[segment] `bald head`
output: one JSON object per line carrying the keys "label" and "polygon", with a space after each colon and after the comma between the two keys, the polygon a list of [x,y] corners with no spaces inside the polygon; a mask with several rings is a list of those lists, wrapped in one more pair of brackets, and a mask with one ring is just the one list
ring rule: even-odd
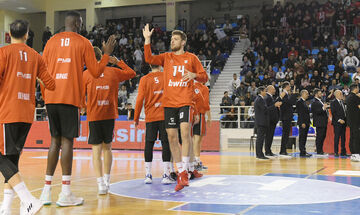
{"label": "bald head", "polygon": [[270,85],[269,85],[266,90],[267,90],[268,93],[272,95],[275,95],[276,91],[274,86]]}
{"label": "bald head", "polygon": [[80,31],[82,24],[82,18],[79,12],[75,11],[70,11],[66,14],[65,21],[65,31],[80,32]]}
{"label": "bald head", "polygon": [[342,91],[338,90],[337,89],[334,93],[336,99],[341,100],[343,98],[343,94]]}

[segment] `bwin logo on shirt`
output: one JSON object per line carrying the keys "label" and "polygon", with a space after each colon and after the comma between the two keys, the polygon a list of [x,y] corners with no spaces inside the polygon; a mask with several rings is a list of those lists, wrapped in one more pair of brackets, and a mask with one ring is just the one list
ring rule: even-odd
{"label": "bwin logo on shirt", "polygon": [[96,90],[109,90],[109,86],[107,85],[103,85],[105,86],[96,86]]}
{"label": "bwin logo on shirt", "polygon": [[56,75],[56,79],[68,79],[68,73],[59,73],[57,74]]}
{"label": "bwin logo on shirt", "polygon": [[172,81],[170,78],[168,86],[173,87],[186,87],[188,86],[188,82],[185,82],[181,80],[182,81]]}
{"label": "bwin logo on shirt", "polygon": [[25,74],[21,72],[17,72],[17,77],[18,77],[26,79],[31,79],[31,74],[29,74],[25,73]]}
{"label": "bwin logo on shirt", "polygon": [[71,63],[71,58],[58,58],[57,61],[59,63]]}

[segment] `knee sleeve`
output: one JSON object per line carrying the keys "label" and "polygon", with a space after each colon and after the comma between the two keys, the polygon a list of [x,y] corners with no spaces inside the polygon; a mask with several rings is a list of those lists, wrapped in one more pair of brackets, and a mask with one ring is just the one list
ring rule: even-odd
{"label": "knee sleeve", "polygon": [[156,142],[152,141],[145,141],[145,148],[144,152],[145,162],[152,162],[153,156],[153,151],[154,143]]}
{"label": "knee sleeve", "polygon": [[[8,157],[8,155],[2,155],[1,153],[0,158],[0,170],[3,175],[5,179],[5,183],[7,183],[17,172],[18,174],[18,165],[17,167],[18,158],[10,156],[15,162],[16,160],[16,166]],[[19,156],[18,154],[17,156]]]}

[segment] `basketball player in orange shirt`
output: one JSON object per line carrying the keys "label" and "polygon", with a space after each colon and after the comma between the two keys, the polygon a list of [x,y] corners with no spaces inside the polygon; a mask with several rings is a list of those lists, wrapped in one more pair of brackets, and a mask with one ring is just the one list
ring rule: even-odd
{"label": "basketball player in orange shirt", "polygon": [[55,82],[48,73],[45,63],[40,55],[34,50],[26,45],[26,41],[28,36],[29,24],[25,21],[21,20],[17,20],[10,24],[11,45],[0,48],[0,144],[0,170],[5,179],[4,192],[4,197],[0,211],[1,215],[11,214],[11,205],[16,193],[21,200],[20,214],[24,214],[28,215],[37,213],[42,208],[42,202],[34,197],[27,188],[19,173],[18,162],[34,117],[35,105],[35,94],[36,78],[39,77],[48,90],[55,90]]}
{"label": "basketball player in orange shirt", "polygon": [[114,36],[110,36],[109,40],[103,46],[105,54],[101,61],[98,63],[95,57],[93,48],[89,40],[83,37],[78,33],[82,25],[82,19],[79,13],[74,11],[67,12],[65,20],[65,31],[54,35],[47,43],[44,50],[43,56],[48,66],[48,70],[51,76],[55,79],[57,87],[54,92],[46,90],[44,97],[49,120],[49,124],[51,136],[51,145],[48,152],[47,166],[45,180],[45,185],[41,195],[41,199],[45,205],[51,204],[51,183],[58,161],[61,148],[62,188],[56,203],[59,206],[71,206],[83,204],[83,198],[75,197],[70,188],[73,154],[73,139],[79,136],[80,114],[79,109],[82,103],[82,77],[85,64],[90,74],[97,78],[102,74],[107,64],[115,45],[115,40]]}
{"label": "basketball player in orange shirt", "polygon": [[[172,52],[158,55],[152,55],[150,46],[151,38],[154,28],[150,31],[148,23],[143,30],[143,35],[145,39],[144,47],[145,61],[152,65],[161,65],[164,69],[164,93],[162,103],[164,107],[165,123],[171,150],[173,158],[176,163],[180,173],[178,179],[178,183],[174,190],[178,191],[189,185],[187,170],[189,166],[189,149],[192,147],[190,133],[191,126],[190,121],[190,110],[193,98],[193,93],[194,79],[200,82],[206,82],[208,78],[199,59],[194,54],[183,51],[187,40],[187,35],[183,32],[178,30],[172,31],[171,44],[171,48]],[[178,137],[178,130],[179,124],[183,143],[181,149],[180,147]]]}
{"label": "basketball player in orange shirt", "polygon": [[165,129],[164,114],[164,109],[161,104],[163,95],[163,87],[164,79],[163,74],[160,69],[162,67],[155,65],[151,65],[152,71],[148,74],[142,77],[139,84],[134,117],[135,125],[138,125],[139,119],[143,104],[144,104],[145,110],[146,133],[144,154],[145,160],[145,167],[146,171],[145,182],[147,184],[152,184],[152,177],[151,170],[153,155],[153,147],[158,135],[162,145],[162,158],[164,166],[164,172],[162,180],[162,184],[167,184],[174,183],[174,181],[170,179],[170,164],[171,154],[167,134]]}
{"label": "basketball player in orange shirt", "polygon": [[[192,165],[195,165],[195,170],[200,171],[204,168],[200,159],[201,145],[202,139],[206,134],[206,126],[210,127],[211,119],[210,109],[209,102],[209,91],[208,87],[201,83],[197,82],[196,82],[194,86],[194,98],[196,109],[198,110],[199,116],[199,123],[195,124],[193,127],[193,147],[195,158],[195,163]],[[207,120],[205,119],[205,115],[207,116]]]}
{"label": "basketball player in orange shirt", "polygon": [[[118,93],[119,83],[135,77],[136,75],[135,71],[126,65],[124,61],[120,61],[114,57],[110,57],[110,62],[123,69],[119,69],[114,67],[106,67],[103,73],[96,79],[86,70],[83,74],[83,92],[84,94],[83,99],[85,99],[85,95],[87,95],[87,119],[89,123],[89,136],[88,143],[92,145],[92,152],[93,162],[98,184],[98,194],[103,195],[107,194],[109,189],[112,160],[111,144],[113,137],[115,119],[118,118]],[[102,56],[102,52],[98,47],[94,47],[95,55],[97,60],[101,62]],[[104,170],[105,174],[103,174],[103,166],[101,158],[102,150],[104,153]]]}

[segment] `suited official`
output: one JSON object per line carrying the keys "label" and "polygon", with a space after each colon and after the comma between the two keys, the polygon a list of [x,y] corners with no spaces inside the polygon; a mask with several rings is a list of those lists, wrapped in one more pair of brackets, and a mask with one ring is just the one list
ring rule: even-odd
{"label": "suited official", "polygon": [[265,98],[265,102],[266,104],[269,108],[269,115],[268,113],[269,121],[269,127],[266,134],[265,143],[265,155],[268,156],[277,156],[272,152],[271,148],[273,140],[275,129],[277,124],[279,120],[279,108],[275,106],[276,101],[274,97],[276,91],[275,87],[271,85],[267,87],[267,92]]}
{"label": "suited official", "polygon": [[[262,151],[267,130],[269,127],[269,118],[268,116],[269,112],[269,108],[266,104],[265,102],[265,98],[266,94],[265,87],[259,87],[258,90],[259,90],[259,94],[255,101],[254,105],[255,117],[255,125],[257,129],[256,150],[256,157],[259,159],[268,159],[270,158],[265,157],[263,151]],[[282,103],[278,102],[274,105],[278,106]]]}
{"label": "suited official", "polygon": [[310,120],[310,111],[308,105],[307,106],[306,101],[308,98],[309,94],[307,90],[302,90],[300,94],[301,94],[301,98],[297,101],[296,105],[296,109],[298,114],[298,119],[297,123],[299,127],[299,143],[300,157],[311,157],[311,154],[307,153],[306,150],[306,145],[308,133],[311,121]]}
{"label": "suited official", "polygon": [[317,155],[325,155],[324,151],[323,150],[323,145],[326,135],[327,130],[328,120],[327,108],[329,108],[329,104],[325,104],[321,101],[322,93],[320,89],[315,89],[314,92],[314,97],[315,95],[314,101],[311,106],[311,108],[313,115],[313,123],[316,128],[316,149]]}
{"label": "suited official", "polygon": [[280,94],[280,96],[278,100],[282,102],[282,104],[280,108],[280,119],[282,122],[282,131],[281,146],[280,155],[283,156],[289,156],[286,150],[286,148],[289,138],[289,136],[291,128],[291,123],[293,119],[293,105],[295,105],[297,99],[297,95],[295,92],[295,88],[294,86],[294,91],[291,95],[291,87],[289,82],[284,82],[282,86],[283,91]]}
{"label": "suited official", "polygon": [[357,94],[359,93],[359,89],[357,85],[353,83],[350,87],[350,91],[351,91],[346,99],[347,111],[347,123],[350,128],[350,141],[349,146],[351,154],[351,160],[354,161],[360,162],[360,108],[360,99],[358,95]]}
{"label": "suited official", "polygon": [[346,111],[345,106],[343,100],[343,93],[339,90],[334,91],[335,99],[330,103],[330,107],[332,115],[332,124],[334,128],[334,152],[336,157],[340,156],[339,155],[339,139],[341,139],[341,156],[346,156],[346,150],[345,146],[346,138]]}

